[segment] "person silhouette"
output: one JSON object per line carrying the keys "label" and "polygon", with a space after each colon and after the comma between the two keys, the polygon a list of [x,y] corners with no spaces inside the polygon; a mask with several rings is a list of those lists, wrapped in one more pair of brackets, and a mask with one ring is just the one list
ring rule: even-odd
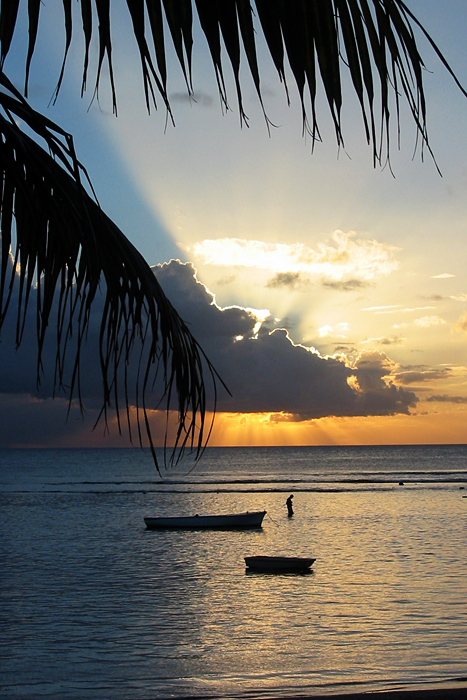
{"label": "person silhouette", "polygon": [[292,517],[294,513],[293,508],[292,500],[294,496],[292,494],[286,499],[286,503],[288,511],[288,517]]}

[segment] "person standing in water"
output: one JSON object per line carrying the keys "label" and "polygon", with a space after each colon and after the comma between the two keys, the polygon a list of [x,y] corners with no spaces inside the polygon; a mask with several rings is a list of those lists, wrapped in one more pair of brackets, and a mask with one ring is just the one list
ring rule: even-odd
{"label": "person standing in water", "polygon": [[292,500],[293,498],[293,494],[292,494],[287,498],[286,503],[288,511],[288,517],[292,517],[294,513],[293,508]]}

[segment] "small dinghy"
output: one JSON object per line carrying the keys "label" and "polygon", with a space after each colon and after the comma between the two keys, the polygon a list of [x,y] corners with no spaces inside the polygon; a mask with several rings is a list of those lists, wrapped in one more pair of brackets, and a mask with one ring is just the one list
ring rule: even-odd
{"label": "small dinghy", "polygon": [[173,516],[163,517],[145,517],[144,519],[147,529],[239,529],[260,527],[267,511],[261,511],[257,512],[248,512],[232,514],[216,515]]}
{"label": "small dinghy", "polygon": [[276,573],[286,573],[303,572],[309,570],[316,559],[312,558],[281,556],[251,556],[244,558],[246,566],[248,571],[252,571]]}

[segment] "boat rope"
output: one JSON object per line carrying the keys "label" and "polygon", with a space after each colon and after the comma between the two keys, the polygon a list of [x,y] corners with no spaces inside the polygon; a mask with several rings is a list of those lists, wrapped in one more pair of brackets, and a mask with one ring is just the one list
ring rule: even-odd
{"label": "boat rope", "polygon": [[279,527],[279,523],[272,518],[269,513],[268,511],[266,514],[271,521],[278,527]]}

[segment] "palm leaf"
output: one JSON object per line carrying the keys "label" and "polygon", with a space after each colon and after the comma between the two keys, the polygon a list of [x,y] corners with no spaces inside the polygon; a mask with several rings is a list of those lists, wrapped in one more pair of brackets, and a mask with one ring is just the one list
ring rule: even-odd
{"label": "palm leaf", "polygon": [[[422,143],[429,147],[426,123],[426,111],[422,69],[424,64],[416,43],[413,29],[417,26],[427,38],[437,55],[465,94],[443,54],[402,0],[256,0],[252,6],[248,0],[133,0],[127,0],[131,24],[128,31],[134,36],[141,58],[141,69],[147,108],[156,103],[156,94],[160,95],[169,115],[170,107],[167,91],[166,49],[168,38],[164,36],[164,13],[173,47],[186,79],[188,91],[192,93],[191,72],[193,35],[192,10],[197,12],[209,49],[222,103],[227,109],[229,105],[225,79],[225,64],[229,65],[235,81],[239,111],[242,121],[246,123],[240,78],[240,64],[243,51],[261,103],[262,99],[256,48],[256,34],[262,33],[281,81],[285,81],[284,57],[287,57],[302,105],[304,128],[316,138],[320,138],[317,117],[317,75],[321,77],[338,143],[344,142],[340,115],[343,73],[346,66],[361,107],[366,139],[371,144],[375,166],[389,159],[391,104],[394,100],[397,130],[399,130],[399,86],[407,102]],[[89,67],[89,48],[94,29],[94,16],[98,22],[98,59],[95,80],[95,95],[101,81],[103,60],[107,57],[114,110],[118,109],[112,59],[111,0],[80,0],[84,45],[82,90],[85,88]],[[0,16],[1,64],[6,60],[16,27],[19,0],[2,0]],[[40,8],[39,0],[28,0],[29,26],[29,43],[26,70],[26,87],[36,38]],[[71,38],[78,30],[72,21],[71,0],[64,0],[65,50],[56,93],[60,88]],[[376,75],[379,83],[379,105],[375,100],[374,79]],[[150,42],[154,48],[154,57],[149,48]],[[379,129],[374,125],[379,114]]]}
{"label": "palm leaf", "polygon": [[[100,329],[99,351],[103,390],[103,415],[111,405],[119,413],[119,368],[128,366],[136,350],[140,368],[136,407],[139,418],[139,438],[142,443],[141,424],[144,428],[157,465],[149,423],[148,396],[157,382],[162,388],[162,396],[157,405],[165,401],[167,411],[177,409],[179,417],[179,426],[172,455],[180,456],[187,445],[199,456],[203,448],[208,430],[205,424],[207,405],[205,381],[206,373],[215,381],[215,371],[185,325],[167,299],[146,262],[118,228],[104,213],[84,187],[88,175],[75,156],[71,137],[31,109],[2,73],[0,100],[5,116],[0,116],[0,159],[3,177],[0,204],[2,235],[2,256],[0,272],[0,329],[8,311],[14,286],[19,285],[16,333],[17,346],[22,342],[31,289],[35,288],[38,349],[38,382],[41,377],[41,362],[47,329],[54,315],[54,302],[58,293],[58,311],[56,315],[57,342],[55,368],[57,388],[64,387],[67,352],[73,337],[74,356],[71,360],[71,380],[67,388],[70,398],[77,397],[82,405],[80,384],[81,354],[89,324],[91,307],[101,286],[105,297]],[[17,120],[22,121],[45,141],[48,152],[18,128]],[[125,369],[125,403],[129,427],[127,374]],[[8,265],[10,249],[14,251],[12,267]]]}

